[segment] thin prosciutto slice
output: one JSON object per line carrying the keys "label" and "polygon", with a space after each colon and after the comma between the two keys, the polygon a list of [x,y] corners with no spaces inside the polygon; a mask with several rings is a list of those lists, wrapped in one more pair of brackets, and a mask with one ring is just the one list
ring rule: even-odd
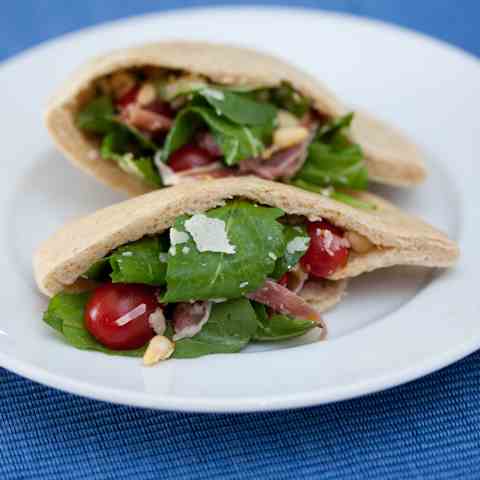
{"label": "thin prosciutto slice", "polygon": [[271,157],[267,159],[260,157],[250,158],[240,162],[239,168],[241,173],[251,173],[268,180],[274,180],[280,178],[291,178],[301,169],[305,162],[308,154],[308,148],[314,137],[316,129],[316,124],[310,125],[310,132],[307,138],[302,142],[287,148],[282,149],[274,153]]}
{"label": "thin prosciutto slice", "polygon": [[298,295],[287,288],[268,278],[262,287],[247,295],[248,298],[263,304],[269,307],[276,312],[289,315],[298,318],[315,321],[321,326],[323,325],[319,312]]}
{"label": "thin prosciutto slice", "polygon": [[132,103],[122,110],[121,119],[127,124],[146,132],[154,132],[171,129],[172,124],[172,119],[165,115],[140,106],[139,104]]}
{"label": "thin prosciutto slice", "polygon": [[203,326],[209,319],[211,308],[211,302],[205,301],[198,301],[193,303],[177,303],[173,312],[173,323],[175,334],[172,340],[177,341],[186,338],[190,338],[200,332]]}

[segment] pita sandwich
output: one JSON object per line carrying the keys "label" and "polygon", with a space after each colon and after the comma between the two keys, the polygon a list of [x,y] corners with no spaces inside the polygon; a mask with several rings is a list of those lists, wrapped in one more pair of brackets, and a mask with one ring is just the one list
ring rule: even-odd
{"label": "pita sandwich", "polygon": [[[349,244],[348,261],[329,276],[328,280],[341,280],[380,268],[396,265],[413,265],[431,267],[448,267],[454,264],[459,254],[458,246],[443,233],[419,219],[403,212],[378,196],[366,193],[355,193],[356,198],[375,204],[376,210],[358,209],[331,199],[276,182],[271,182],[251,176],[239,178],[228,178],[179,186],[157,191],[110,206],[66,225],[41,245],[34,257],[35,278],[41,291],[50,296],[75,284],[85,271],[116,248],[150,235],[158,234],[172,227],[177,219],[183,215],[199,214],[223,205],[230,199],[244,199],[255,204],[279,208],[288,215],[307,219],[311,221],[325,220],[342,231]],[[338,295],[338,291],[333,289],[333,296]]]}
{"label": "pita sandwich", "polygon": [[[130,157],[120,159],[101,145],[98,135],[92,134],[79,127],[78,114],[99,93],[112,90],[112,78],[117,93],[128,88],[130,72],[143,76],[163,74],[177,79],[173,82],[178,87],[178,76],[193,79],[189,84],[193,89],[199,82],[207,82],[206,88],[199,90],[203,97],[202,101],[208,101],[217,108],[224,92],[208,88],[211,83],[227,90],[229,95],[255,89],[273,89],[274,95],[282,95],[280,88],[287,88],[287,102],[307,99],[316,122],[303,118],[292,125],[292,115],[283,115],[283,127],[290,131],[273,136],[273,147],[295,147],[294,138],[305,140],[319,121],[331,125],[349,113],[349,108],[321,83],[304,72],[278,58],[245,48],[197,42],[163,42],[115,51],[92,60],[79,69],[58,91],[52,99],[46,112],[46,125],[57,146],[76,166],[105,184],[134,196],[159,188],[152,177],[158,176],[159,161],[141,164]],[[398,130],[364,112],[356,111],[349,129],[345,134],[351,144],[360,146],[363,157],[361,163],[368,171],[368,176],[373,181],[396,186],[410,186],[423,182],[426,172],[422,155],[416,146]],[[275,174],[270,171],[264,172],[265,158],[278,159],[270,148],[261,152],[262,167],[248,164],[245,170],[268,179],[279,179],[297,173],[304,164],[308,147],[306,142],[306,147],[296,152],[295,163],[288,168],[283,157],[283,169]],[[135,127],[147,125],[155,133],[171,126],[163,111],[159,113],[140,109],[133,110],[130,104],[126,121]],[[258,153],[255,146],[260,137],[252,138],[251,132],[257,132],[248,126],[250,134],[238,133],[243,138],[221,138],[224,158],[232,153],[232,142],[250,142],[253,154]],[[142,86],[141,98],[148,98],[153,89]],[[256,124],[258,117],[245,120]],[[124,91],[120,101],[126,104]],[[202,178],[210,178],[211,174],[204,174]],[[217,130],[215,139],[222,135]],[[331,131],[326,134],[332,141]],[[139,102],[140,93],[134,101]],[[323,183],[327,176],[322,174]]]}

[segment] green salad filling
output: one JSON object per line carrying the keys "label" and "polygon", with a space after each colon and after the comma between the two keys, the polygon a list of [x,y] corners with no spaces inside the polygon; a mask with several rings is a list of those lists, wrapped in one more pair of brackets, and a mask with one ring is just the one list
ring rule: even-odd
{"label": "green salad filling", "polygon": [[148,357],[150,346],[157,342],[171,347],[168,355],[177,358],[191,358],[209,354],[238,352],[252,341],[279,341],[302,335],[315,328],[324,328],[318,312],[302,298],[302,287],[309,277],[313,281],[325,278],[346,263],[350,246],[342,230],[325,221],[309,222],[302,217],[286,215],[281,209],[258,205],[249,201],[237,199],[203,213],[180,216],[166,232],[142,238],[118,247],[92,265],[81,277],[90,287],[83,293],[60,292],[52,298],[42,319],[61,334],[68,343],[78,348],[120,355]]}
{"label": "green salad filling", "polygon": [[76,117],[77,127],[98,140],[101,159],[115,162],[126,172],[140,178],[153,189],[195,179],[206,179],[251,174],[265,178],[294,184],[298,187],[326,195],[359,208],[374,208],[370,204],[355,201],[344,189],[363,190],[367,187],[368,175],[361,148],[349,139],[348,132],[354,113],[333,120],[319,115],[312,106],[312,100],[298,93],[287,81],[275,87],[265,88],[255,86],[214,84],[204,77],[151,67],[131,69],[106,76],[96,82],[89,100],[81,106]]}

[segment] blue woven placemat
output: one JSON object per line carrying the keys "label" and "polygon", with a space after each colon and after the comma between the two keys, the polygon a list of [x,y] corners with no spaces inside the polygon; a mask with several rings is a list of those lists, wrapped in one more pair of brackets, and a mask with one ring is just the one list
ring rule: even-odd
{"label": "blue woven placemat", "polygon": [[4,370],[0,377],[0,478],[116,479],[186,479],[273,478],[286,479],[312,477],[324,479],[480,479],[480,352],[455,365],[408,385],[364,398],[314,408],[272,413],[231,415],[177,414],[115,406],[62,393],[23,379]]}
{"label": "blue woven placemat", "polygon": [[[128,479],[293,478],[352,479],[480,479],[480,351],[457,364],[413,383],[365,398],[314,408],[275,413],[231,415],[176,414],[122,407],[76,397],[42,386],[0,369],[0,479]],[[62,33],[99,22],[128,15],[182,6],[251,3],[226,1],[222,2],[195,0],[165,0],[158,2],[143,0],[65,2],[60,0],[18,0],[3,4],[0,19],[0,60],[29,46]],[[273,0],[262,4],[299,5],[337,10],[393,21],[447,40],[480,56],[480,38],[476,19],[480,18],[480,2],[445,0],[393,0],[307,1]]]}

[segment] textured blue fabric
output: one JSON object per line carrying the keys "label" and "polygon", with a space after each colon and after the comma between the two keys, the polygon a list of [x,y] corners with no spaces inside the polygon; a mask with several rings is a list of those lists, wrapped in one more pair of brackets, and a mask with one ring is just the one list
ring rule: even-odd
{"label": "textured blue fabric", "polygon": [[[146,479],[280,478],[365,479],[480,479],[480,352],[455,365],[408,385],[360,399],[314,408],[266,414],[220,415],[176,414],[114,406],[73,396],[47,388],[0,369],[0,479],[124,479],[131,478]],[[128,15],[184,6],[247,3],[251,2],[180,0],[149,1],[145,0],[109,1],[18,0],[3,3],[0,18],[0,60],[27,47],[60,34],[99,22]],[[475,0],[402,0],[301,1],[273,0],[262,4],[300,5],[354,13],[392,21],[445,39],[480,56],[480,36],[477,25],[480,17],[480,3]]]}

